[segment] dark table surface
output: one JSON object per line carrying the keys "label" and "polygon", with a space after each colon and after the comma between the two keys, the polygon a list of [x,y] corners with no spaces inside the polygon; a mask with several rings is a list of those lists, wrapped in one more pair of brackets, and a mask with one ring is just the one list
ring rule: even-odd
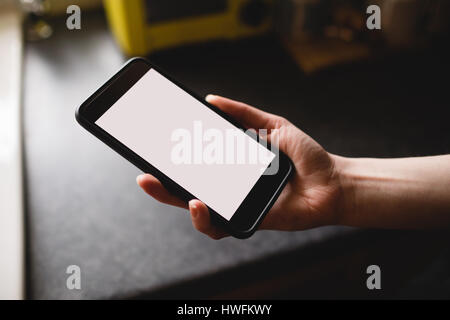
{"label": "dark table surface", "polygon": [[[147,196],[136,186],[135,178],[139,171],[81,128],[74,120],[74,109],[126,61],[116,46],[101,15],[84,18],[82,31],[69,31],[64,28],[64,21],[54,20],[56,31],[53,37],[45,41],[27,44],[25,53],[24,116],[27,217],[27,294],[30,298],[55,298],[60,299],[130,297],[152,294],[190,282],[236,270],[234,274],[245,278],[246,266],[259,261],[273,261],[259,264],[259,268],[269,274],[273,268],[280,272],[280,253],[294,252],[297,260],[303,260],[302,250],[316,244],[338,241],[345,235],[365,232],[343,227],[327,227],[301,232],[284,232],[262,231],[246,241],[229,238],[215,242],[193,230],[188,214],[183,210],[160,204]],[[448,65],[442,65],[439,54],[425,58],[421,52],[403,58],[389,58],[339,67],[311,76],[303,75],[273,36],[230,43],[221,42],[178,49],[153,55],[151,59],[199,94],[215,93],[241,100],[286,117],[316,139],[331,152],[349,156],[405,156],[449,153],[450,130],[445,113],[449,106],[447,83],[439,78],[448,73]],[[66,268],[70,265],[80,265],[82,273],[82,290],[66,289]],[[347,241],[339,250],[350,250],[352,243]],[[316,255],[325,255],[327,251],[317,248]],[[223,278],[217,285],[225,285]]]}

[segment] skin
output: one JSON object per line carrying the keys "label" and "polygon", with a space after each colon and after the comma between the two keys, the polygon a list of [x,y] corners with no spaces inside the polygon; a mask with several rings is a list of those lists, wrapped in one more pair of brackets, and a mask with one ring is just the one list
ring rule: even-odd
{"label": "skin", "polygon": [[[392,159],[345,158],[328,153],[318,143],[287,120],[279,116],[268,113],[246,104],[215,95],[208,95],[205,100],[221,109],[247,128],[268,130],[268,141],[278,137],[280,150],[287,154],[294,164],[295,172],[278,199],[261,224],[260,229],[292,231],[312,228],[327,225],[344,225],[362,227],[391,228],[431,228],[448,227],[450,223],[450,156]],[[205,204],[198,200],[192,200],[187,204],[168,192],[156,178],[149,174],[144,174],[137,177],[137,183],[148,194],[160,202],[179,207],[189,209],[193,225],[199,231],[214,239],[218,239],[228,236],[225,232],[210,223],[210,214]]]}

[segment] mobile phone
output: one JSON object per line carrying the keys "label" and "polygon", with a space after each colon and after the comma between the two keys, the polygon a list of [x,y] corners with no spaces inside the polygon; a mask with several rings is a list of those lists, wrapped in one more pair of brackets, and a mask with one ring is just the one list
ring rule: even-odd
{"label": "mobile phone", "polygon": [[195,197],[207,205],[211,214],[212,222],[238,238],[247,238],[253,234],[283,189],[293,168],[290,159],[273,145],[268,143],[253,131],[245,131],[235,120],[188,89],[144,58],[134,58],[126,63],[117,73],[83,103],[76,111],[76,120],[87,130],[144,172],[152,174],[172,193],[187,202]]}

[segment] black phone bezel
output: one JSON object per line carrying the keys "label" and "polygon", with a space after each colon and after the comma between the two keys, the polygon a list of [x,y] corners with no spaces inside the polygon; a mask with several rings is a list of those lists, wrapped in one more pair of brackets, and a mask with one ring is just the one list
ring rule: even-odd
{"label": "black phone bezel", "polygon": [[[130,60],[113,76],[81,105],[76,109],[76,119],[79,124],[137,167],[144,172],[154,175],[172,193],[187,202],[195,197],[186,190],[123,144],[96,124],[96,120],[108,110],[121,97],[145,74],[152,68],[168,79],[212,110],[240,129],[245,129],[232,118],[221,110],[210,104],[174,79],[158,67],[151,63],[146,59],[137,57]],[[277,155],[273,162],[278,161],[279,168],[276,174],[270,175],[262,175],[230,220],[227,220],[209,207],[213,223],[217,224],[232,235],[238,238],[248,238],[254,233],[278,197],[286,183],[293,169],[291,161],[285,154],[277,150]],[[253,135],[248,135],[254,139]]]}

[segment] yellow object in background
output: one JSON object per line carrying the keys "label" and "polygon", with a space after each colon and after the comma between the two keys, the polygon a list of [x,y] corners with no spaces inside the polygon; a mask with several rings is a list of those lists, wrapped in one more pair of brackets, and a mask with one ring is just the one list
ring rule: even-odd
{"label": "yellow object in background", "polygon": [[271,11],[272,0],[141,0],[104,0],[105,7],[110,25],[119,44],[127,55],[145,55],[156,50],[164,49],[186,44],[217,39],[231,39],[265,33],[270,27],[272,22]]}

